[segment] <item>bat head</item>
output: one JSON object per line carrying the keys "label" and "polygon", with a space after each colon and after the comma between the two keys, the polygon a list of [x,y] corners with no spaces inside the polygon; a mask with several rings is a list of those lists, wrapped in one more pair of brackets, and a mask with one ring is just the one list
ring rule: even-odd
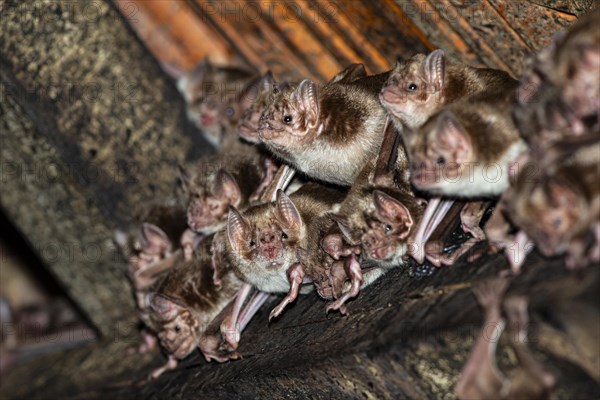
{"label": "bat head", "polygon": [[468,132],[461,122],[450,111],[444,111],[429,120],[424,126],[417,130],[413,131],[408,130],[404,136],[410,159],[411,178],[413,183],[417,188],[430,192],[437,192],[446,182],[460,177],[467,169],[464,164],[471,161],[473,150]]}
{"label": "bat head", "polygon": [[171,354],[178,359],[182,359],[188,356],[196,347],[199,340],[198,328],[199,322],[193,317],[191,312],[187,308],[160,294],[152,294],[150,297],[150,304],[151,318],[158,329],[156,333],[162,346]]}
{"label": "bat head", "polygon": [[404,125],[415,128],[423,124],[438,108],[441,104],[440,96],[445,83],[446,63],[443,51],[438,49],[428,55],[418,54],[406,61],[398,61],[380,93],[380,100],[385,108],[393,115],[402,121]]}
{"label": "bat head", "polygon": [[255,207],[249,210],[243,215],[234,207],[230,208],[227,226],[227,232],[229,243],[231,248],[230,257],[234,257],[233,263],[243,270],[249,271],[257,269],[271,271],[283,268],[287,269],[291,264],[297,260],[297,250],[303,234],[303,223],[299,212],[295,205],[283,191],[279,190],[275,204],[269,204]]}
{"label": "bat head", "polygon": [[305,79],[296,87],[281,91],[277,89],[270,104],[260,117],[259,134],[260,141],[276,147],[292,147],[296,144],[309,141],[320,133],[318,129],[319,123],[319,113],[320,109],[317,85],[309,79]]}
{"label": "bat head", "polygon": [[267,107],[271,99],[274,89],[276,85],[272,74],[269,70],[265,75],[263,75],[257,84],[251,88],[254,90],[247,96],[249,100],[252,94],[254,99],[244,110],[239,123],[239,135],[245,140],[251,143],[259,143],[258,133],[260,121],[260,117]]}
{"label": "bat head", "polygon": [[211,179],[200,182],[195,182],[195,177],[180,166],[179,170],[181,183],[188,199],[187,214],[188,225],[194,231],[199,233],[208,234],[224,226],[230,206],[239,207],[243,202],[241,190],[234,177],[223,169],[219,169],[212,177]]}

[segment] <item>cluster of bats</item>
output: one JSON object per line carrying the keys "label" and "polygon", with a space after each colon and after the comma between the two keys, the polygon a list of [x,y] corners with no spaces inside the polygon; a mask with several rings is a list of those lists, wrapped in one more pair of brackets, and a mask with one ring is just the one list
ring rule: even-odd
{"label": "cluster of bats", "polygon": [[[399,61],[391,71],[369,76],[362,64],[352,64],[323,85],[306,78],[300,82],[276,82],[271,72],[259,77],[238,68],[213,66],[206,61],[190,72],[178,77],[178,86],[186,101],[188,116],[218,150],[216,154],[179,168],[180,200],[146,207],[136,218],[141,223],[129,232],[118,232],[115,239],[129,259],[129,270],[142,320],[147,329],[142,349],[153,347],[158,340],[169,355],[167,364],[151,373],[156,377],[198,348],[209,362],[237,359],[240,334],[254,314],[272,294],[286,294],[269,316],[276,319],[299,294],[315,291],[328,302],[326,310],[347,313],[346,302],[392,268],[406,265],[410,257],[420,263],[426,259],[435,266],[450,265],[466,253],[472,262],[478,255],[472,245],[489,238],[488,251],[506,251],[513,267],[496,280],[477,289],[476,296],[486,311],[486,318],[503,330],[500,306],[508,277],[517,275],[525,253],[534,244],[547,256],[563,255],[569,268],[579,268],[600,260],[599,184],[600,130],[599,116],[600,32],[593,26],[600,16],[598,9],[583,18],[536,57],[519,82],[500,70],[473,67],[448,60],[440,49]],[[458,397],[513,397],[520,384],[503,377],[495,367],[493,343],[478,342],[457,386]],[[513,345],[524,370],[546,391],[554,381],[532,357],[522,339]],[[521,339],[526,333],[527,299],[511,298],[505,302],[510,328]],[[450,253],[437,233],[450,218],[472,237],[459,248]],[[501,197],[485,230],[480,226],[485,211]]]}

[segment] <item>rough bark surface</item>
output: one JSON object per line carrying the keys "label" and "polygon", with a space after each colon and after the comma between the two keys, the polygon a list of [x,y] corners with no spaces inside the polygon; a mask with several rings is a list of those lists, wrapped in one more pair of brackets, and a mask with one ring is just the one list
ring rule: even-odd
{"label": "rough bark surface", "polygon": [[[240,351],[245,359],[221,365],[205,363],[198,352],[156,381],[143,383],[149,371],[165,361],[158,351],[142,356],[126,352],[138,341],[132,297],[124,273],[125,265],[116,252],[111,240],[113,229],[126,223],[131,212],[146,200],[168,196],[174,186],[175,165],[187,158],[195,158],[209,149],[185,120],[182,101],[173,87],[112,5],[99,1],[39,1],[27,3],[0,0],[0,75],[1,79],[0,132],[0,206],[103,336],[99,342],[58,354],[48,355],[16,367],[0,379],[0,398],[78,399],[131,398],[326,398],[454,398],[452,390],[480,329],[481,315],[470,289],[476,283],[497,274],[507,264],[501,256],[485,256],[474,263],[436,270],[431,276],[421,276],[412,269],[397,269],[380,279],[349,304],[350,317],[325,314],[325,303],[314,294],[303,296],[278,320],[268,324],[269,304],[256,316],[242,337]],[[578,275],[567,272],[559,260],[547,260],[534,253],[508,292],[530,294],[533,313],[530,342],[535,354],[557,377],[556,398],[598,398],[600,393],[598,309],[593,305],[599,289],[598,268],[591,268]],[[511,59],[504,53],[497,59],[469,48],[465,60],[493,65]],[[508,372],[517,362],[509,347],[502,345],[498,352],[502,369]],[[360,9],[361,2],[353,2],[346,12]],[[502,3],[485,1],[485,7]]]}
{"label": "rough bark surface", "polygon": [[2,81],[2,185],[1,206],[93,323],[104,334],[109,334],[118,321],[131,320],[133,307],[132,295],[123,274],[125,266],[116,253],[111,241],[113,229],[125,225],[136,206],[153,199],[168,196],[176,184],[176,163],[209,151],[209,147],[185,120],[183,104],[175,89],[117,11],[105,2],[38,1],[34,2],[4,1],[0,3],[2,37],[0,41],[0,70]]}
{"label": "rough bark surface", "polygon": [[[454,398],[453,388],[481,327],[481,314],[470,289],[478,282],[495,275],[506,263],[495,257],[486,257],[476,264],[460,265],[436,271],[433,275],[420,278],[400,269],[392,271],[363,292],[349,306],[350,316],[326,315],[324,302],[313,293],[302,297],[278,320],[268,324],[269,303],[259,312],[242,337],[241,352],[244,359],[220,365],[205,362],[198,352],[182,362],[178,368],[149,383],[143,382],[150,370],[166,361],[158,352],[143,356],[125,356],[126,349],[137,342],[130,327],[125,325],[101,342],[57,356],[46,357],[14,370],[2,380],[0,395],[14,398],[43,398],[54,397],[82,399],[121,398],[183,399],[199,397],[221,399],[288,398],[413,398],[417,399]],[[532,320],[529,341],[535,353],[557,378],[556,399],[592,399],[600,393],[599,379],[592,371],[597,370],[597,361],[582,362],[583,357],[574,357],[582,332],[575,338],[569,332],[576,324],[564,324],[564,314],[555,312],[562,304],[572,319],[582,309],[569,303],[575,298],[599,292],[598,271],[590,270],[578,277],[568,273],[558,260],[544,260],[534,253],[524,272],[509,288],[509,293],[527,293],[531,295]],[[501,345],[498,352],[501,368],[508,373],[516,363],[515,355],[508,346]],[[584,324],[591,337],[598,337],[598,323]],[[591,345],[583,350],[593,359],[598,360],[598,348]],[[583,318],[598,322],[598,309]],[[37,377],[31,384],[30,376]]]}

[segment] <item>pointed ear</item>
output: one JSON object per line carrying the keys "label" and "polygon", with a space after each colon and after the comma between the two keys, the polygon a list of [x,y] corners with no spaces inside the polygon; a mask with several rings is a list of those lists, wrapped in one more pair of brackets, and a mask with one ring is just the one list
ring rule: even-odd
{"label": "pointed ear", "polygon": [[188,171],[180,164],[178,164],[178,173],[180,182],[182,187],[186,192],[189,191],[189,187],[192,179]]}
{"label": "pointed ear", "polygon": [[445,147],[451,149],[456,158],[453,161],[459,163],[466,161],[470,152],[471,145],[467,131],[453,113],[449,111],[444,111],[439,115],[435,132],[437,140]]}
{"label": "pointed ear", "polygon": [[172,244],[170,240],[164,231],[155,225],[148,223],[143,223],[141,229],[143,244],[143,248],[147,250],[169,250],[172,248]]}
{"label": "pointed ear", "polygon": [[158,315],[161,320],[169,321],[175,318],[182,307],[162,295],[156,293],[152,293],[149,299],[149,303],[152,310]]}
{"label": "pointed ear", "polygon": [[231,205],[238,206],[241,201],[242,196],[241,191],[236,181],[228,172],[221,168],[217,173],[215,177],[214,186],[213,190],[215,195],[220,198],[228,200]]}
{"label": "pointed ear", "polygon": [[413,219],[409,210],[401,202],[381,191],[377,190],[373,194],[374,201],[378,214],[388,221],[402,221],[409,229],[413,224]]}
{"label": "pointed ear", "polygon": [[278,221],[285,225],[285,226],[298,232],[301,230],[303,223],[299,212],[294,204],[284,192],[279,188],[277,192],[276,203],[276,216]]}
{"label": "pointed ear", "polygon": [[298,111],[304,115],[307,128],[314,128],[318,125],[319,111],[318,90],[316,84],[312,81],[308,79],[304,79],[293,93],[292,97],[295,101],[295,105]]}
{"label": "pointed ear", "polygon": [[344,238],[350,243],[354,244],[355,242],[353,238],[353,233],[351,228],[347,221],[343,219],[339,218],[334,218],[334,219],[338,226]]}
{"label": "pointed ear", "polygon": [[355,63],[350,65],[343,70],[337,74],[331,79],[329,83],[346,83],[351,82],[357,79],[363,78],[367,76],[366,70],[363,64],[359,63]]}
{"label": "pointed ear", "polygon": [[263,92],[271,92],[273,88],[275,85],[275,81],[272,73],[269,69],[262,77],[260,83],[260,91]]}
{"label": "pointed ear", "polygon": [[578,203],[578,199],[576,193],[566,185],[560,182],[550,181],[547,186],[549,194],[553,202],[562,208],[563,207],[575,208]]}
{"label": "pointed ear", "polygon": [[[177,86],[180,92],[185,96],[190,96],[190,93],[192,90],[201,86],[204,80],[212,66],[207,57],[198,64],[188,73],[185,74],[178,79]],[[187,101],[190,99],[186,97]]]}
{"label": "pointed ear", "polygon": [[437,49],[428,55],[423,62],[423,70],[428,84],[432,85],[435,91],[439,91],[443,88],[445,77],[445,58],[444,53],[441,49]]}
{"label": "pointed ear", "polygon": [[113,239],[114,241],[124,254],[128,254],[130,251],[129,247],[130,245],[129,235],[125,232],[123,230],[117,229],[114,233]]}
{"label": "pointed ear", "polygon": [[230,207],[229,210],[227,228],[227,233],[230,244],[233,250],[236,251],[240,250],[241,243],[247,242],[251,233],[249,224],[243,217],[235,207]]}

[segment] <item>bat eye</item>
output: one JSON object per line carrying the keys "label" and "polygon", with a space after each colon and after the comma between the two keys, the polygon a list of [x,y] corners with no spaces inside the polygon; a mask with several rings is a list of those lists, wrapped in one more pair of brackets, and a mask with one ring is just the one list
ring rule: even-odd
{"label": "bat eye", "polygon": [[175,332],[179,333],[181,330],[180,324],[179,326],[178,323],[175,327]]}
{"label": "bat eye", "polygon": [[384,231],[386,234],[391,232],[392,231],[392,227],[389,225],[385,225],[384,230]]}
{"label": "bat eye", "polygon": [[252,239],[251,241],[250,239],[250,246],[252,247],[256,246],[256,241]]}
{"label": "bat eye", "polygon": [[274,87],[273,90],[272,94],[273,93],[274,94],[278,94],[280,91],[278,87]]}
{"label": "bat eye", "polygon": [[281,238],[285,240],[286,238],[287,240],[288,236],[285,232],[282,232],[281,237]]}
{"label": "bat eye", "polygon": [[439,165],[444,165],[446,163],[446,159],[442,156],[441,156],[437,158],[436,163]]}
{"label": "bat eye", "polygon": [[289,115],[285,115],[283,119],[283,122],[287,124],[290,124],[292,121],[292,116]]}
{"label": "bat eye", "polygon": [[552,221],[552,225],[556,228],[560,228],[562,224],[562,220],[561,218],[557,218]]}
{"label": "bat eye", "polygon": [[415,83],[411,83],[407,85],[407,89],[409,92],[413,92],[417,90],[418,88],[418,87]]}
{"label": "bat eye", "polygon": [[233,108],[231,107],[227,107],[226,111],[226,115],[229,117],[233,116],[234,112]]}

